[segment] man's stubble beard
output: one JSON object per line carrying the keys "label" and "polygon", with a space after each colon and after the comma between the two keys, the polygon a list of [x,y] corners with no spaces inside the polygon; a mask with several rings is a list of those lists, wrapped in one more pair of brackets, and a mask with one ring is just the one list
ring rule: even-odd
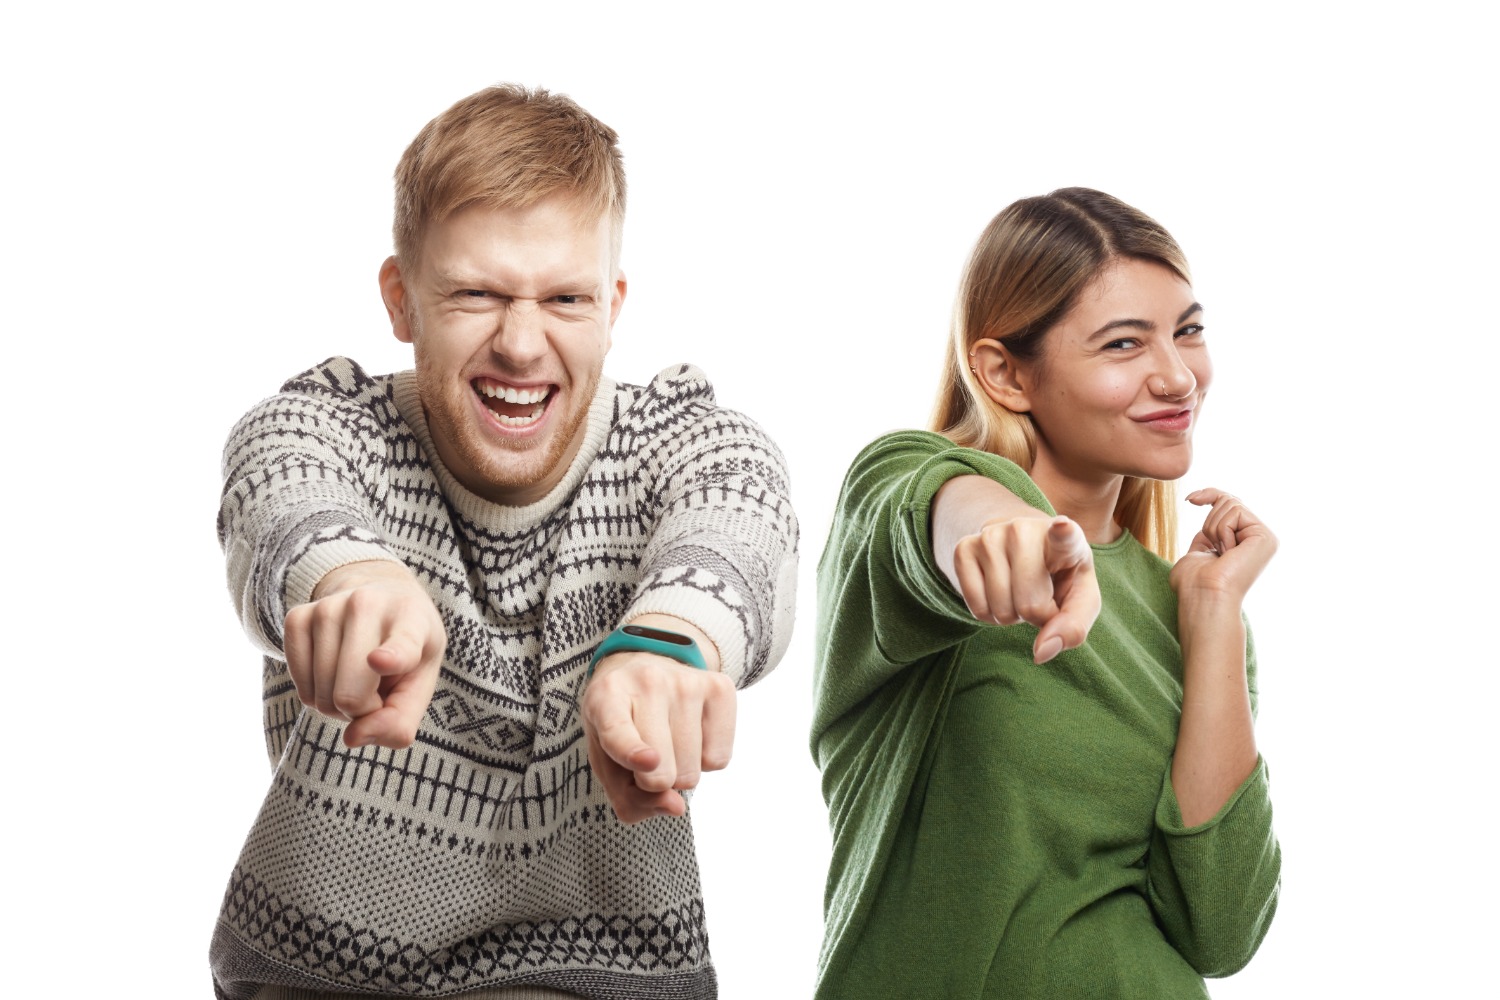
{"label": "man's stubble beard", "polygon": [[[508,503],[497,494],[527,489],[547,480],[558,467],[574,458],[582,427],[587,421],[602,375],[602,367],[591,372],[586,390],[582,395],[568,392],[574,410],[567,414],[548,414],[548,420],[565,419],[566,425],[555,425],[544,447],[533,445],[511,449],[502,445],[505,455],[513,455],[517,461],[507,461],[497,450],[478,438],[479,432],[466,417],[464,411],[470,401],[461,395],[474,393],[468,381],[460,384],[457,399],[447,395],[453,383],[433,375],[418,362],[417,367],[417,386],[433,441],[443,441],[475,479],[472,483],[448,462],[450,473],[472,492],[493,502]],[[555,478],[559,481],[566,472],[558,471]],[[543,497],[538,496],[526,502],[535,502]]]}

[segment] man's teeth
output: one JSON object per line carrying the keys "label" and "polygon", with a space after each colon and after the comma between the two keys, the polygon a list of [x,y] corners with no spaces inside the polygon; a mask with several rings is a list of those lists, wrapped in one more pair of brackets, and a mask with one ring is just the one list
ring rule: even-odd
{"label": "man's teeth", "polygon": [[517,389],[513,387],[503,387],[486,384],[481,384],[478,389],[489,397],[502,400],[509,403],[538,403],[544,401],[548,393],[547,389]]}
{"label": "man's teeth", "polygon": [[527,426],[537,421],[543,413],[543,407],[538,406],[532,413],[526,416],[513,417],[491,411],[491,415],[504,426],[517,427]]}
{"label": "man's teeth", "polygon": [[475,382],[475,389],[484,396],[509,406],[521,406],[530,407],[530,411],[520,415],[504,413],[491,406],[486,407],[494,419],[503,426],[515,428],[526,427],[540,420],[546,409],[546,401],[550,393],[550,388],[521,389],[487,383]]}

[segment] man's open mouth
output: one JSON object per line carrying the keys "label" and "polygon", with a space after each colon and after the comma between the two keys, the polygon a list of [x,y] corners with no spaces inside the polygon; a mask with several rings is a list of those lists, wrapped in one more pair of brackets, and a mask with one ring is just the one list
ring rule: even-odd
{"label": "man's open mouth", "polygon": [[541,420],[555,386],[524,388],[506,386],[488,379],[481,378],[473,381],[472,386],[484,405],[502,426],[513,428],[523,428]]}

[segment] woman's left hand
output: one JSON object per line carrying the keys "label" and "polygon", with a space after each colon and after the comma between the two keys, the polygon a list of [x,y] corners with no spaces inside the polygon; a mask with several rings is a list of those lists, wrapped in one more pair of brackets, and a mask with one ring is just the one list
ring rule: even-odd
{"label": "woman's left hand", "polygon": [[1185,498],[1195,505],[1211,507],[1203,526],[1193,539],[1188,552],[1179,559],[1171,571],[1170,582],[1179,598],[1195,593],[1242,599],[1275,553],[1278,544],[1275,536],[1237,497],[1217,489],[1209,488],[1193,492]]}

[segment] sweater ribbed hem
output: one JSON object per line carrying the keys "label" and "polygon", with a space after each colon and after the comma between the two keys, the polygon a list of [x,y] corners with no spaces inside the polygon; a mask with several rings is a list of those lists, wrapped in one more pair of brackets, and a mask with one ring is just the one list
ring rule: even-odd
{"label": "sweater ribbed hem", "polygon": [[[449,995],[454,1000],[579,1000],[579,995],[540,986],[519,986],[519,987],[484,989]],[[366,1000],[379,994],[362,994],[319,991],[272,985],[267,985],[254,995],[253,1000]]]}

